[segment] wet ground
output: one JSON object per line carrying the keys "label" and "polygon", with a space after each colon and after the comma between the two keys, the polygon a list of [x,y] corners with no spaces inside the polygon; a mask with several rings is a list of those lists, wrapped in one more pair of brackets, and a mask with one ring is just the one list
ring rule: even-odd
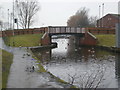
{"label": "wet ground", "polygon": [[[35,62],[35,59],[33,59],[31,54],[29,52],[28,53],[26,48],[17,48],[7,47],[4,43],[0,37],[0,41],[1,45],[0,48],[5,49],[5,50],[10,52],[13,53],[14,56],[12,66],[11,64],[10,72],[7,85],[7,88],[60,88],[67,87],[67,85],[62,84],[59,82],[58,82],[53,78],[52,78],[50,74],[46,72],[42,73],[37,72],[38,68]],[[34,69],[33,71],[33,67],[34,65]]]}

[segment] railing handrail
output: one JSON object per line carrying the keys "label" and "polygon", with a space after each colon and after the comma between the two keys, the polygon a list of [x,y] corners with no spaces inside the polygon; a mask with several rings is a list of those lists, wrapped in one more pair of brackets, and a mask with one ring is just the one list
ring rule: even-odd
{"label": "railing handrail", "polygon": [[42,40],[47,34],[46,32],[42,37]]}
{"label": "railing handrail", "polygon": [[85,33],[85,29],[84,28],[74,27],[48,27],[48,33]]}

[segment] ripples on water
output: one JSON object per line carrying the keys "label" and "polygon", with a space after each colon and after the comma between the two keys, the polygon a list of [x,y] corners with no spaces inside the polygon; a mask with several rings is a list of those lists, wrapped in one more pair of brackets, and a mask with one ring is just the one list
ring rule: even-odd
{"label": "ripples on water", "polygon": [[[93,87],[96,86],[97,81],[102,77],[101,83],[100,83],[99,87],[106,88],[118,88],[120,81],[118,77],[120,77],[120,55],[119,55],[102,50],[96,49],[92,47],[88,48],[78,47],[76,47],[73,40],[65,39],[53,39],[52,42],[57,42],[59,47],[51,50],[48,50],[40,51],[36,53],[37,57],[39,57],[43,64],[46,69],[58,77],[59,77],[64,80],[71,83],[72,82],[72,78],[74,78],[74,82],[73,84],[79,87],[88,87],[87,84],[87,83],[91,83],[94,79],[93,86]],[[92,88],[92,85],[91,86]]]}

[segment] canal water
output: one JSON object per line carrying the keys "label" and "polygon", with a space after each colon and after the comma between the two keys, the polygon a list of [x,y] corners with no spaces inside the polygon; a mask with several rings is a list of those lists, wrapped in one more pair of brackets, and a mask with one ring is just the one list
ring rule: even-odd
{"label": "canal water", "polygon": [[60,38],[58,39],[52,39],[52,42],[57,42],[58,46],[57,48],[45,50],[42,50],[35,52],[36,56],[41,60],[43,65],[46,69],[56,76],[64,80],[81,88],[119,88],[120,90],[120,54],[117,54],[103,50],[99,49],[95,49],[94,47],[79,47],[75,46],[75,43],[73,39],[71,37],[70,39],[66,38]]}

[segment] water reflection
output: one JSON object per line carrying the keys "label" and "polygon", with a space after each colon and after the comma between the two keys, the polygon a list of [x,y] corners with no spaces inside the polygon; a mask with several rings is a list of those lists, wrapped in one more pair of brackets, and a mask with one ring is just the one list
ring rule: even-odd
{"label": "water reflection", "polygon": [[[86,48],[80,47],[76,47],[72,38],[69,39],[54,39],[51,41],[59,43],[58,44],[58,48],[57,48],[50,50],[43,50],[36,52],[35,52],[37,57],[41,60],[46,69],[53,73],[55,75],[69,82],[69,75],[76,75],[76,77],[79,77],[85,73],[94,73],[98,70],[104,70],[105,73],[103,82],[102,82],[100,87],[107,88],[118,88],[116,87],[120,86],[120,79],[118,78],[114,78],[117,77],[115,76],[120,77],[120,55],[112,53],[102,50],[96,49],[92,47]],[[77,78],[78,80],[78,81],[76,80],[74,84],[78,86],[80,85],[77,83],[80,79],[81,78]]]}

